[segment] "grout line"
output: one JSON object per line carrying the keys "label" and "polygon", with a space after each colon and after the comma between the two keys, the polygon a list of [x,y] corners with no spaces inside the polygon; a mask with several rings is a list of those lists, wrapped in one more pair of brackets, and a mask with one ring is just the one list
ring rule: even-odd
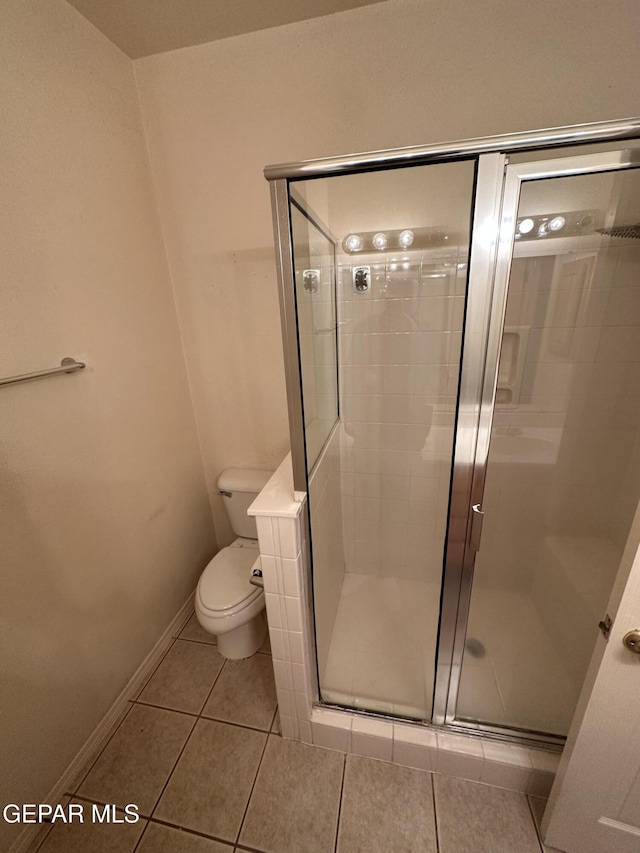
{"label": "grout line", "polygon": [[230,846],[230,852],[233,848],[233,842],[230,841],[219,836],[209,835],[198,830],[168,821],[167,820],[153,817],[155,818],[148,818],[148,824],[154,823],[159,825],[164,826],[202,838],[209,840],[213,840]]}
{"label": "grout line", "polygon": [[[82,801],[86,803],[100,805],[113,805],[113,802],[108,803],[104,800],[99,799],[90,797],[83,795],[75,795],[73,799]],[[151,816],[145,813],[138,812],[140,819],[148,820]],[[121,805],[116,805],[116,810],[120,812],[124,813],[124,809]]]}
{"label": "grout line", "polygon": [[238,830],[235,841],[235,845],[239,844],[239,840],[246,817],[257,780],[264,756],[268,742],[269,742],[270,733],[267,733],[267,735],[259,761],[257,765],[256,772],[246,804],[244,812]]}
{"label": "grout line", "polygon": [[[35,846],[33,852],[34,853],[38,853],[42,848],[45,842],[55,827],[55,823],[49,823],[47,831],[43,833],[43,827],[39,832],[43,834],[39,841],[37,837],[36,837],[33,842]],[[64,796],[69,796],[65,794]]]}
{"label": "grout line", "polygon": [[277,734],[269,729],[261,728],[249,725],[214,717],[201,716],[197,719],[210,722],[216,722],[225,725],[229,725],[251,731],[258,732],[264,734]]}
{"label": "grout line", "polygon": [[[259,727],[215,717],[206,716],[201,713],[190,712],[168,707],[140,701],[130,703],[133,704],[147,707],[191,717],[197,720],[216,722],[248,730],[267,734],[271,733],[270,729],[260,728]],[[273,720],[278,709],[276,703],[276,708],[270,724],[273,725]]]}
{"label": "grout line", "polygon": [[195,615],[195,589],[191,596],[193,596],[192,603],[192,608],[190,613],[186,617],[174,636],[174,639],[177,639],[180,635],[186,628],[188,624]]}
{"label": "grout line", "polygon": [[137,698],[141,695],[148,685],[153,677],[154,677],[174,646],[177,638],[173,637],[166,651],[154,669],[144,682],[133,698],[128,701],[137,701]]}
{"label": "grout line", "polygon": [[146,824],[135,845],[131,853],[136,853],[148,829],[149,825],[149,820],[147,820]]}
{"label": "grout line", "polygon": [[218,672],[215,677],[213,682],[200,708],[200,710],[197,716],[201,718],[204,710],[222,673],[226,666],[227,660],[225,657],[221,666]]}
{"label": "grout line", "polygon": [[190,712],[182,710],[140,701],[136,701],[131,704],[142,706],[146,708],[152,708],[170,713],[177,714],[198,719],[198,715],[194,712]]}
{"label": "grout line", "polygon": [[538,841],[540,847],[541,853],[544,853],[544,843],[541,836],[537,822],[535,818],[531,801],[529,795],[525,794],[529,810],[536,834]]}
{"label": "grout line", "polygon": [[167,775],[165,782],[150,811],[149,816],[150,818],[152,816],[163,795],[176,768],[196,727],[198,720],[196,718],[181,750],[180,751],[170,771]]}
{"label": "grout line", "polygon": [[65,795],[73,797],[87,778],[108,746],[119,731],[124,722],[132,711],[134,702],[131,700],[127,700],[129,707],[114,730],[103,745],[99,749],[95,757],[91,762],[87,770],[77,777],[77,781],[74,785],[74,791],[67,791]]}
{"label": "grout line", "polygon": [[134,704],[144,707],[167,711],[180,714],[191,717],[198,718],[198,713],[193,711],[187,711],[183,709],[179,709],[174,707],[165,706],[141,700],[135,700]]}
{"label": "grout line", "polygon": [[437,813],[435,792],[434,775],[432,771],[428,771],[430,776],[431,781],[432,799],[433,803],[434,821],[434,825],[436,848],[436,853],[440,852],[440,846],[438,828]]}
{"label": "grout line", "polygon": [[[103,805],[103,801],[76,794],[78,790],[91,772],[100,758],[136,705],[152,708],[189,717],[193,720],[193,725],[164,783],[160,792],[148,814],[140,813],[140,817],[148,822],[155,822],[228,844],[232,842],[192,830],[185,827],[152,817],[189,742],[199,719],[266,734],[265,741],[238,833],[239,837],[257,779],[270,734],[279,735],[271,732],[278,710],[277,701],[267,730],[231,721],[202,716],[203,711],[226,665],[226,660],[224,660],[203,703],[199,713],[190,712],[151,703],[136,699],[127,700],[128,708],[117,726],[101,748],[87,770],[83,773],[73,791],[66,792],[65,796]],[[180,637],[174,637],[166,652],[137,695],[140,696]],[[147,830],[146,826],[137,841],[132,853],[137,850]],[[37,850],[41,848],[51,832],[52,826],[39,843]],[[203,645],[216,646],[210,643],[200,643]],[[197,642],[199,641],[183,640],[187,642]],[[263,655],[270,654],[263,651]]]}
{"label": "grout line", "polygon": [[[145,820],[147,824],[154,823],[172,828],[177,830],[208,839],[215,840],[228,845],[232,845],[232,842],[219,836],[211,835],[180,824],[174,823],[165,819],[150,816],[150,815],[139,813],[141,820]],[[105,802],[94,798],[84,797],[77,797],[73,799],[83,800],[83,802],[100,805],[108,805]],[[146,831],[146,826],[137,843],[136,848],[130,853],[134,853],[141,840]],[[123,808],[116,806],[117,810],[124,813]]]}
{"label": "grout line", "polygon": [[217,642],[212,642],[205,640],[201,640],[193,638],[185,637],[180,635],[173,639],[180,640],[184,642],[195,643],[202,645],[210,646],[217,650]]}
{"label": "grout line", "polygon": [[334,847],[334,853],[337,853],[337,849],[342,809],[342,803],[344,791],[344,784],[346,772],[346,765],[347,757],[346,753],[343,757],[343,764],[338,809],[335,838]]}
{"label": "grout line", "polygon": [[270,726],[268,730],[269,735],[270,734],[278,734],[278,732],[273,731],[273,727],[278,713],[278,706],[277,701],[276,699],[276,704],[273,715],[272,716]]}

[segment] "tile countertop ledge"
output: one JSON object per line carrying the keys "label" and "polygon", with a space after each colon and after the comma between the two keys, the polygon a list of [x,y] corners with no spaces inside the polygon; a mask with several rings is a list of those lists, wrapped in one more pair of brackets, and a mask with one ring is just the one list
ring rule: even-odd
{"label": "tile countertop ledge", "polygon": [[300,514],[306,493],[294,493],[291,453],[288,454],[247,511],[249,516],[265,516],[289,518],[296,518]]}

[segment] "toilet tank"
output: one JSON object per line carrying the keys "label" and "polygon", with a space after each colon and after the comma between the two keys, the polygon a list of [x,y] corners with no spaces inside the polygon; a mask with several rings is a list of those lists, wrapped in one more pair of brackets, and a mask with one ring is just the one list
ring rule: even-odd
{"label": "toilet tank", "polygon": [[247,510],[274,472],[265,470],[251,469],[229,468],[222,472],[217,482],[218,488],[223,496],[224,504],[234,532],[237,536],[257,539],[257,526],[254,518],[247,516]]}

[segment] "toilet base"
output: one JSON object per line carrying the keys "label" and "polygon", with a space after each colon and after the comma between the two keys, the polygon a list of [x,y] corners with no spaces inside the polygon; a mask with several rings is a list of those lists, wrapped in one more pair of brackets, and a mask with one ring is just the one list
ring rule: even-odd
{"label": "toilet base", "polygon": [[264,608],[259,614],[248,622],[226,633],[217,635],[217,648],[220,655],[231,660],[238,660],[250,657],[258,651],[265,638],[267,629]]}

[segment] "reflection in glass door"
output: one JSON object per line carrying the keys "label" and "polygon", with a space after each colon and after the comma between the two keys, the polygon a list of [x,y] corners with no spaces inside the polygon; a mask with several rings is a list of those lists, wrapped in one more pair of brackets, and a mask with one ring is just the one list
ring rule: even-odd
{"label": "reflection in glass door", "polygon": [[311,211],[305,209],[304,203],[293,197],[291,209],[291,227],[299,353],[303,399],[305,449],[308,468],[312,469],[338,417],[337,349],[336,344],[336,266],[335,241],[328,230]]}
{"label": "reflection in glass door", "polygon": [[[320,698],[327,703],[424,720],[430,719],[443,556],[446,527],[476,167],[476,159],[292,182],[297,200],[314,210],[338,240],[337,304],[340,406],[339,423],[312,452],[307,439],[313,592]],[[319,341],[333,339],[322,331],[331,317],[310,312],[321,308],[322,292],[308,293],[304,283],[304,270],[322,264],[310,259],[311,236],[300,210],[292,210],[299,342],[305,418],[318,397],[318,347],[303,339],[308,328]]]}
{"label": "reflection in glass door", "polygon": [[505,220],[510,238],[501,262],[508,281],[487,466],[476,471],[484,520],[480,550],[476,556],[468,623],[457,651],[462,660],[457,699],[453,689],[448,702],[456,722],[566,736],[640,496],[640,227],[640,171],[628,168],[626,153],[510,167],[511,184],[507,183]]}

